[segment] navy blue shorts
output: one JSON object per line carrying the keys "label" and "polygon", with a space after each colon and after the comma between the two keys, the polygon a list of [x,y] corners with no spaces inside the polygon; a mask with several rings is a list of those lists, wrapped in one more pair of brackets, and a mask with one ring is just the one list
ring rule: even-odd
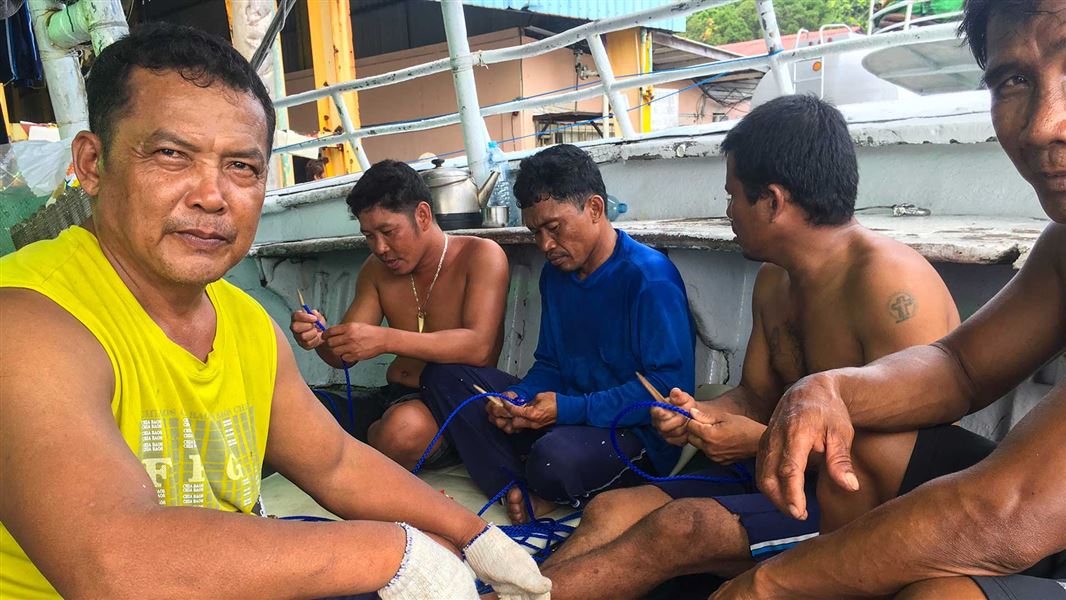
{"label": "navy blue shorts", "polygon": [[708,498],[716,501],[730,512],[737,515],[748,536],[749,549],[753,559],[759,561],[767,559],[819,534],[820,512],[817,500],[815,473],[808,473],[805,490],[807,498],[808,518],[801,521],[781,513],[757,487],[750,475],[755,472],[754,458],[731,466],[723,466],[708,462],[708,466],[688,474],[709,476],[732,481],[712,482],[687,480],[658,483],[654,484],[674,499],[689,498]]}

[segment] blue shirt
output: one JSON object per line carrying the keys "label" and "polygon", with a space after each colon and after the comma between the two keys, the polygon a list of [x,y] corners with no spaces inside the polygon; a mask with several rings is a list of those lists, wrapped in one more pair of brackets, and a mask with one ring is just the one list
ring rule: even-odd
{"label": "blue shirt", "polygon": [[[639,371],[665,396],[674,386],[692,394],[694,387],[694,326],[689,313],[685,286],[678,271],[665,255],[630,238],[625,232],[618,231],[614,252],[606,262],[583,280],[546,263],[540,276],[541,324],[534,364],[521,382],[510,389],[529,399],[540,392],[552,391],[557,393],[558,425],[588,425],[607,428],[626,406],[653,400],[635,376]],[[666,443],[650,424],[650,412],[646,409],[629,412],[618,425],[628,427],[643,441],[656,470],[664,475],[672,469],[681,450]]]}

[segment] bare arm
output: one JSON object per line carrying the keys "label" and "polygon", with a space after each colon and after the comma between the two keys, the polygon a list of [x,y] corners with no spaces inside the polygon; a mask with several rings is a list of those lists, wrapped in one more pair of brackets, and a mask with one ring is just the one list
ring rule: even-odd
{"label": "bare arm", "polygon": [[673,389],[668,399],[671,404],[691,412],[695,409],[707,415],[691,421],[675,412],[657,408],[651,410],[653,425],[669,443],[681,446],[690,443],[718,462],[728,463],[755,455],[764,426],[785,386],[772,368],[768,341],[762,315],[768,301],[782,286],[783,269],[767,263],[761,268],[754,285],[752,303],[753,324],[746,351],[741,380],[738,386],[710,400],[698,401],[679,389]]}
{"label": "bare arm", "polygon": [[0,289],[0,322],[25,323],[33,326],[5,327],[0,346],[0,518],[31,559],[65,598],[174,596],[195,597],[320,597],[377,590],[395,574],[404,551],[405,533],[395,524],[370,522],[296,523],[202,509],[159,506],[152,481],[120,435],[110,408],[115,385],[112,366],[97,340],[64,310],[33,291]]}
{"label": "bare arm", "polygon": [[428,362],[445,363],[461,363],[476,366],[494,366],[496,361],[509,284],[509,267],[506,255],[494,241],[479,239],[469,251],[474,253],[468,268],[468,276],[462,314],[462,325],[458,328],[428,333],[421,333],[389,328],[386,344],[387,352]]}
{"label": "bare arm", "polygon": [[[358,323],[376,326],[380,325],[384,316],[378,292],[373,280],[373,270],[381,268],[374,256],[370,256],[363,264],[358,275],[353,299],[340,323]],[[344,368],[344,362],[325,341],[324,332],[318,328],[317,322],[324,327],[328,326],[326,318],[315,309],[313,314],[309,314],[301,308],[295,311],[291,317],[290,330],[297,344],[305,350],[314,350],[323,361],[335,368]],[[348,367],[358,361],[349,356]]]}
{"label": "bare arm", "polygon": [[910,583],[933,578],[961,575],[1006,575],[1023,570],[1044,557],[1066,549],[1066,483],[1060,474],[1066,461],[1066,447],[1061,442],[1066,436],[1066,383],[1061,383],[1015,427],[991,456],[970,469],[932,481],[880,507],[834,533],[811,540],[767,562],[722,591],[720,598],[744,597],[747,593],[759,598],[867,597],[891,594]]}
{"label": "bare arm", "polygon": [[347,435],[311,393],[300,376],[292,353],[278,329],[278,373],[267,447],[267,460],[275,468],[331,512],[348,519],[404,521],[426,532],[435,534],[460,548],[484,528],[486,523],[453,500],[435,490],[374,449]]}

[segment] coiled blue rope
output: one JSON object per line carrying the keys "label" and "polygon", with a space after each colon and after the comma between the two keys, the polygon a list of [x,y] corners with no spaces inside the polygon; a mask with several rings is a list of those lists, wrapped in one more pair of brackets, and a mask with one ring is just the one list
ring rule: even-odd
{"label": "coiled blue rope", "polygon": [[[513,541],[533,551],[531,556],[539,563],[547,559],[558,545],[562,544],[575,529],[569,522],[580,516],[581,511],[577,511],[558,520],[535,515],[528,490],[520,479],[516,477],[492,497],[476,514],[480,516],[500,500],[516,485],[521,489],[530,521],[524,524],[506,525],[499,526]],[[667,476],[655,476],[638,467],[621,448],[617,436],[617,431],[622,418],[633,411],[655,407],[670,410],[692,420],[692,414],[685,410],[667,403],[650,401],[632,404],[618,413],[611,423],[610,436],[613,448],[624,465],[646,480],[657,483],[673,481],[702,481],[716,483],[743,483],[752,481],[752,476],[744,466],[738,463],[732,467],[738,474],[732,477],[720,477],[691,474]],[[418,474],[422,469],[432,450],[459,412],[471,403],[487,398],[498,398],[517,406],[525,406],[531,401],[523,397],[513,397],[497,392],[485,392],[469,397],[457,406],[447,417],[412,470],[412,474]],[[282,518],[290,520],[318,521],[327,520],[319,517],[294,516]],[[480,584],[478,593],[484,593],[491,588]],[[348,387],[349,406],[351,407],[351,391],[345,368]],[[534,544],[531,540],[543,540],[543,545]],[[329,399],[331,407],[334,403]]]}

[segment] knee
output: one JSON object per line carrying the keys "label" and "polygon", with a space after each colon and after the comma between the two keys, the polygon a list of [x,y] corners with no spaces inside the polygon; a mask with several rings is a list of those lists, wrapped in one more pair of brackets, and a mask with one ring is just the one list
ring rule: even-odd
{"label": "knee", "polygon": [[396,460],[402,457],[419,457],[437,431],[437,426],[431,414],[424,407],[418,406],[416,401],[409,401],[390,408],[382,418],[375,430],[375,446],[385,454]]}
{"label": "knee", "polygon": [[631,497],[639,488],[606,491],[594,497],[585,508],[581,516],[583,526],[587,525],[600,527],[608,524],[616,517],[626,512],[632,506]]}
{"label": "knee", "polygon": [[[662,539],[675,541],[679,539],[699,540],[698,545],[709,548],[719,546],[726,538],[739,534],[742,530],[738,518],[712,499],[702,498],[685,498],[670,502],[650,515],[655,530],[662,532]],[[691,552],[691,547],[686,547],[684,552]]]}

